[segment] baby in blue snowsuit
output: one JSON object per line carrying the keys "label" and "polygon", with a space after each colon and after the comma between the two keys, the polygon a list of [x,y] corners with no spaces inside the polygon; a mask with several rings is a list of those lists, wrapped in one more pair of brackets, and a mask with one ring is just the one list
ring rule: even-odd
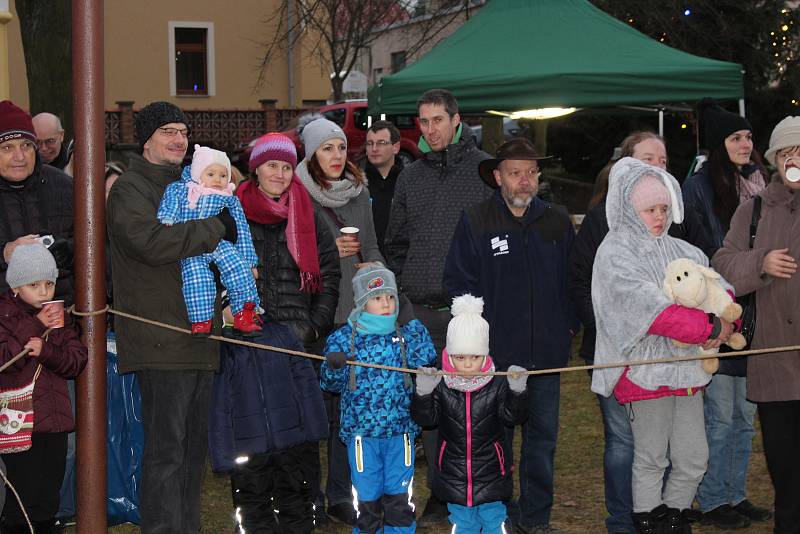
{"label": "baby in blue snowsuit", "polygon": [[347,323],[329,335],[325,349],[326,360],[321,367],[321,387],[328,391],[341,394],[341,416],[340,437],[347,445],[354,496],[357,503],[357,518],[353,533],[373,534],[382,530],[385,534],[414,533],[416,529],[414,506],[411,501],[414,463],[414,439],[420,428],[411,420],[410,407],[413,390],[410,375],[402,372],[344,364],[349,360],[413,369],[435,363],[435,350],[429,332],[416,318],[400,326],[398,320],[397,286],[393,272],[379,265],[372,264],[360,268],[352,280],[355,305]]}
{"label": "baby in blue snowsuit", "polygon": [[213,252],[181,260],[183,293],[194,337],[206,337],[210,335],[217,289],[213,273],[210,268],[211,263],[215,263],[220,273],[222,283],[227,290],[234,319],[234,329],[244,335],[254,335],[261,330],[261,320],[257,314],[259,299],[255,283],[257,258],[248,225],[240,202],[233,192],[234,186],[231,182],[230,162],[226,153],[196,144],[191,166],[185,167],[180,180],[172,183],[167,187],[156,216],[162,224],[169,225],[216,216],[226,209],[235,221],[237,233],[236,244],[222,239]]}

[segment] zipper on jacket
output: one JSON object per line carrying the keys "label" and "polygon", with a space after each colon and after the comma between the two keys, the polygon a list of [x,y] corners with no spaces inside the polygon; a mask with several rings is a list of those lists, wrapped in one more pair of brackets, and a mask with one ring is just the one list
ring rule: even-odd
{"label": "zipper on jacket", "polygon": [[[523,244],[523,251],[526,271],[530,273],[531,279],[530,278],[529,296],[528,301],[529,301],[531,317],[531,325],[535,325],[536,316],[535,318],[534,295],[534,288],[533,271],[531,270],[529,258],[527,226],[521,224],[522,228]],[[529,345],[531,356],[531,362],[532,368],[536,367],[535,362],[533,361],[534,347],[533,348],[534,335],[533,328],[530,333]]]}
{"label": "zipper on jacket", "polygon": [[472,460],[472,436],[471,413],[471,392],[467,391],[466,394],[466,460],[467,482],[467,506],[469,507],[473,506],[473,499]]}
{"label": "zipper on jacket", "polygon": [[505,476],[506,474],[504,463],[504,455],[503,450],[501,445],[496,441],[494,445],[498,459],[499,460],[501,476]]}
{"label": "zipper on jacket", "polygon": [[[251,350],[250,361],[255,365],[253,370],[258,386],[261,400],[262,412],[264,417],[264,421],[268,438],[273,436],[270,425],[268,413],[267,400],[265,396],[263,386],[261,374],[258,369],[258,365],[253,356]],[[274,443],[270,443],[272,444],[274,449]]]}
{"label": "zipper on jacket", "polygon": [[446,440],[443,440],[443,441],[440,448],[438,459],[438,466],[440,471],[441,471],[443,455],[445,451],[446,445]]}

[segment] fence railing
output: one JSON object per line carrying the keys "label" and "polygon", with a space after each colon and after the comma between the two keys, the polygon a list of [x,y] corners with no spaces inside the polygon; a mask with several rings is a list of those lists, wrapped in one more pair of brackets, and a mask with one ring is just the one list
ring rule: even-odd
{"label": "fence railing", "polygon": [[[190,142],[211,146],[220,150],[231,151],[246,141],[270,131],[281,131],[287,129],[292,119],[307,111],[307,108],[291,108],[277,109],[274,100],[260,100],[261,109],[253,109],[184,110],[192,133]],[[118,101],[118,109],[107,109],[105,113],[105,143],[108,148],[114,148],[119,145],[136,144],[138,140],[135,134],[134,121],[138,110],[134,109],[132,101]]]}

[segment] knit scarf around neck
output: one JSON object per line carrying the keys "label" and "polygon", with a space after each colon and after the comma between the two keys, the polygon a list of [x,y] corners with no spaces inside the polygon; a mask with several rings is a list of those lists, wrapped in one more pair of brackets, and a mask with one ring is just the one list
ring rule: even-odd
{"label": "knit scarf around neck", "polygon": [[363,184],[356,185],[352,178],[349,174],[345,173],[342,179],[329,182],[330,188],[324,189],[313,180],[307,168],[307,162],[303,161],[296,167],[296,173],[300,180],[314,200],[324,207],[332,208],[336,208],[344,206],[353,198],[358,196],[363,189]]}
{"label": "knit scarf around neck", "polygon": [[313,207],[307,192],[295,174],[287,191],[276,201],[269,197],[259,190],[257,181],[249,180],[241,184],[237,191],[237,195],[241,202],[247,219],[260,224],[278,224],[286,219],[287,223],[285,232],[289,251],[300,271],[300,290],[309,293],[319,293],[322,288],[322,280],[318,256]]}
{"label": "knit scarf around neck", "polygon": [[[472,376],[450,375],[445,375],[444,378],[445,383],[448,388],[463,392],[472,392],[481,389],[493,379],[494,375],[476,375]],[[449,355],[445,349],[442,356],[442,370],[451,373],[457,372],[452,363]],[[480,370],[485,373],[495,371],[495,366],[491,358],[488,354]]]}

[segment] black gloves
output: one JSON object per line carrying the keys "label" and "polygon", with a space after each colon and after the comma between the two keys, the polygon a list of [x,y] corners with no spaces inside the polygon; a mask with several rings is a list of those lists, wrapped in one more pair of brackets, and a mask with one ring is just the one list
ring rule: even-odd
{"label": "black gloves", "polygon": [[221,212],[216,217],[225,227],[225,232],[223,239],[234,244],[238,241],[238,233],[235,220],[234,219],[229,212],[227,208],[223,208]]}
{"label": "black gloves", "polygon": [[71,241],[66,239],[56,239],[48,249],[53,256],[59,270],[71,270],[73,265],[73,246]]}
{"label": "black gloves", "polygon": [[347,359],[346,353],[341,352],[333,352],[326,354],[326,361],[331,369],[336,370],[340,369],[345,366]]}

